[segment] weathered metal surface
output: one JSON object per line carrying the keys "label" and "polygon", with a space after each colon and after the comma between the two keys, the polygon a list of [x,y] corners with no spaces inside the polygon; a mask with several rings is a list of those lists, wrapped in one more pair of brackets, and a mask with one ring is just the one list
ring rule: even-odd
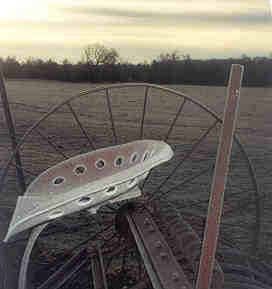
{"label": "weathered metal surface", "polygon": [[118,200],[137,197],[141,194],[140,190],[135,190],[135,186],[143,181],[150,169],[172,158],[173,152],[170,146],[162,141],[142,140],[132,142],[118,146],[110,147],[78,155],[61,162],[45,171],[36,178],[28,187],[24,196],[19,196],[13,216],[10,222],[8,231],[4,241],[8,242],[11,237],[44,222],[49,222],[54,219],[88,208],[90,208],[95,213],[101,205]]}
{"label": "weathered metal surface", "polygon": [[234,131],[237,117],[239,100],[240,96],[240,91],[243,72],[243,66],[239,65],[232,65],[228,89],[228,99],[225,107],[223,125],[221,133],[217,156],[216,165],[212,185],[207,219],[205,229],[200,262],[199,271],[196,287],[198,289],[209,289],[213,271],[218,236],[223,206],[225,185],[227,178],[232,145]]}
{"label": "weathered metal surface", "polygon": [[50,276],[48,280],[38,287],[38,289],[56,289],[60,288],[67,282],[73,278],[78,271],[82,269],[82,267],[87,265],[88,261],[86,248],[84,248],[72,257],[63,265],[54,274]]}
{"label": "weathered metal surface", "polygon": [[97,254],[91,258],[91,272],[93,284],[93,288],[96,289],[107,289],[108,287],[106,277],[105,270],[104,266],[102,253],[100,248],[97,248]]}
{"label": "weathered metal surface", "polygon": [[[189,289],[193,287],[191,285],[187,280],[185,275],[160,231],[150,215],[146,209],[142,210],[127,210],[122,219],[121,224],[118,226],[122,228],[122,232],[133,238],[137,246],[139,252],[142,258],[151,282],[154,288],[159,289]],[[127,225],[124,223],[127,222]]]}
{"label": "weathered metal surface", "polygon": [[[177,260],[185,258],[194,274],[192,283],[195,283],[197,275],[199,263],[201,252],[201,241],[198,235],[188,222],[180,215],[177,214],[174,209],[170,202],[163,202],[160,207],[160,211],[156,215],[156,217],[161,224],[166,224],[165,229],[164,235],[168,237],[167,240],[169,245],[173,251],[177,259]],[[224,274],[221,267],[219,263],[215,259],[215,263],[211,285],[211,289],[219,289],[223,288],[224,280]]]}
{"label": "weathered metal surface", "polygon": [[79,118],[72,107],[70,102],[68,102],[67,105],[73,116],[81,131],[83,135],[87,140],[89,144],[90,147],[94,150],[96,149],[92,139],[89,136],[86,130],[83,126],[79,119]]}

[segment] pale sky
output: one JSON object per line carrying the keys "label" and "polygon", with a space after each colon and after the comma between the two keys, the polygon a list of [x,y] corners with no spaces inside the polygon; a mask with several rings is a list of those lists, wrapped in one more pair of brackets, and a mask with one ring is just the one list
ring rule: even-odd
{"label": "pale sky", "polygon": [[20,59],[26,59],[31,56],[37,58],[60,60],[67,58],[72,61],[77,61],[81,59],[81,53],[84,46],[97,42],[116,49],[124,60],[135,62],[140,62],[153,59],[161,53],[179,50],[181,54],[189,54],[194,58],[207,58],[239,56],[244,53],[250,56],[268,56],[272,51],[272,19],[270,7],[271,0],[120,0],[0,0],[0,57],[14,56]]}

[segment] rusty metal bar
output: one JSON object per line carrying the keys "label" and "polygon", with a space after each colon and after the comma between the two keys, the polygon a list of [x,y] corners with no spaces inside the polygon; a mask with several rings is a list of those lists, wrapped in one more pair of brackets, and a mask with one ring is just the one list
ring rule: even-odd
{"label": "rusty metal bar", "polygon": [[142,115],[141,125],[140,132],[140,138],[143,139],[143,133],[144,123],[146,111],[147,100],[148,96],[149,87],[146,87],[145,90],[145,94],[144,103]]}
{"label": "rusty metal bar", "polygon": [[14,157],[16,165],[16,171],[18,183],[22,192],[26,191],[26,186],[25,182],[24,173],[22,168],[22,164],[19,151],[17,148],[17,144],[16,133],[9,105],[6,88],[5,85],[4,77],[0,66],[0,93],[4,110],[5,117],[11,142],[12,150],[14,154]]}
{"label": "rusty metal bar", "polygon": [[223,125],[221,132],[220,141],[217,154],[216,165],[214,173],[208,210],[208,214],[206,222],[199,269],[198,277],[196,287],[198,289],[209,289],[213,271],[218,236],[223,206],[225,185],[226,183],[229,165],[234,131],[237,118],[240,93],[243,71],[243,66],[236,64],[237,65],[232,65],[228,89],[228,98],[225,107]]}
{"label": "rusty metal bar", "polygon": [[91,260],[91,269],[93,284],[93,288],[96,289],[106,289],[108,288],[105,271],[102,253],[100,248],[98,246],[97,251],[97,255],[94,256]]}
{"label": "rusty metal bar", "polygon": [[70,103],[71,102],[67,102],[67,105],[73,116],[80,129],[82,133],[86,138],[87,139],[89,144],[93,150],[95,150],[95,146],[94,146],[93,142],[89,136],[87,132],[84,128],[78,117],[76,113],[72,107]]}
{"label": "rusty metal bar", "polygon": [[[174,254],[179,261],[179,256],[186,259],[194,273],[194,284],[197,277],[200,256],[201,254],[201,241],[197,233],[191,226],[183,217],[183,212],[178,205],[178,209],[172,202],[166,201],[160,207],[160,212],[157,216],[159,222],[168,224],[165,229],[167,236],[170,240]],[[213,275],[211,288],[216,289],[222,289],[224,282],[224,274],[221,267],[219,263],[215,260],[214,274]]]}
{"label": "rusty metal bar", "polygon": [[106,89],[106,98],[108,109],[109,114],[111,123],[111,128],[113,133],[114,139],[114,143],[117,144],[117,137],[115,127],[113,116],[111,105],[111,103],[109,95],[109,89]]}
{"label": "rusty metal bar", "polygon": [[179,108],[179,109],[176,114],[175,117],[172,122],[166,135],[164,139],[164,141],[167,141],[175,125],[177,120],[181,113],[186,102],[186,99],[184,99]]}
{"label": "rusty metal bar", "polygon": [[129,231],[133,237],[137,246],[139,252],[142,258],[151,282],[155,289],[192,289],[192,285],[188,282],[184,273],[174,256],[168,245],[151,216],[146,210],[141,210],[140,212],[134,211],[129,212],[125,216]]}
{"label": "rusty metal bar", "polygon": [[48,280],[44,282],[41,286],[38,287],[38,289],[58,289],[60,288],[68,281],[84,266],[88,263],[86,247],[72,257],[63,265],[54,274],[50,276]]}

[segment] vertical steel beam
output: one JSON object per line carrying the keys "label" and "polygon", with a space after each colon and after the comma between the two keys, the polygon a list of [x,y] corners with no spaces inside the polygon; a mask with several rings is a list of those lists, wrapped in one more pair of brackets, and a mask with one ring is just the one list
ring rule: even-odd
{"label": "vertical steel beam", "polygon": [[26,188],[25,180],[21,161],[19,150],[15,149],[17,148],[17,142],[15,129],[9,106],[6,89],[4,79],[4,77],[0,66],[0,93],[4,110],[5,117],[11,142],[12,150],[14,154],[14,158],[16,163],[16,172],[17,176],[18,184],[22,192],[24,192]]}
{"label": "vertical steel beam", "polygon": [[225,185],[227,178],[232,145],[234,131],[237,118],[240,93],[243,71],[243,66],[236,64],[237,65],[232,65],[228,88],[228,95],[225,106],[223,123],[219,143],[217,154],[216,164],[213,179],[208,210],[208,214],[206,222],[200,262],[196,289],[209,289],[211,282],[215,258],[217,243],[223,206]]}

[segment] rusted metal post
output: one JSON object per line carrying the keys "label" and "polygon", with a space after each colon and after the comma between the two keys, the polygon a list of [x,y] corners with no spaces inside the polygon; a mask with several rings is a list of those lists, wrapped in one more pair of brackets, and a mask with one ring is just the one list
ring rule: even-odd
{"label": "rusted metal post", "polygon": [[24,192],[26,188],[24,175],[19,151],[16,151],[17,143],[16,134],[14,125],[9,106],[6,89],[5,85],[4,78],[1,67],[0,68],[0,93],[2,101],[5,117],[9,134],[11,141],[12,150],[14,154],[14,157],[16,165],[16,172],[17,176],[18,184],[22,192]]}
{"label": "rusted metal post", "polygon": [[225,107],[223,124],[217,154],[216,164],[213,179],[208,210],[208,214],[206,222],[200,262],[196,289],[209,289],[210,287],[215,259],[215,255],[223,206],[225,185],[227,178],[232,145],[234,131],[237,118],[241,84],[243,72],[243,66],[236,64],[231,66],[231,71],[228,88],[228,96]]}
{"label": "rusted metal post", "polygon": [[163,236],[147,210],[135,211],[130,209],[122,215],[118,220],[117,227],[121,234],[124,234],[127,238],[135,243],[144,263],[148,275],[154,289],[192,289],[191,285],[188,281],[184,273]]}

